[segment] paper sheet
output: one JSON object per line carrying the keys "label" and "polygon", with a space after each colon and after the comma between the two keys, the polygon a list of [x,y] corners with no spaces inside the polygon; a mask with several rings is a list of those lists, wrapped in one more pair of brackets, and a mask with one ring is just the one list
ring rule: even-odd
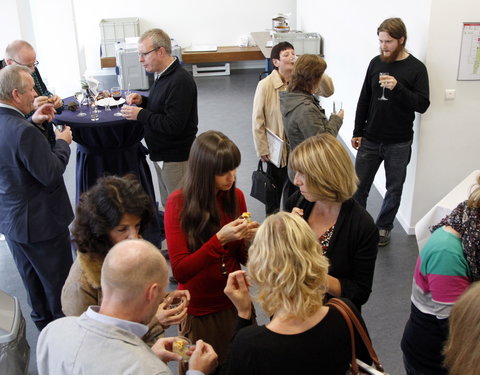
{"label": "paper sheet", "polygon": [[269,148],[270,156],[270,160],[273,164],[279,168],[281,167],[282,156],[283,152],[283,143],[285,142],[270,130],[266,128],[267,132],[267,137]]}

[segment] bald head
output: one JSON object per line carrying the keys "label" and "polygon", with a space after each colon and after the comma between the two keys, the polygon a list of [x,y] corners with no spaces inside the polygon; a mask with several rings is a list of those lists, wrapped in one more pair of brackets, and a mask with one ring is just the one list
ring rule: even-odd
{"label": "bald head", "polygon": [[132,302],[132,300],[141,297],[143,291],[150,287],[152,284],[157,283],[159,288],[163,291],[168,281],[168,271],[166,261],[157,248],[152,244],[143,240],[124,240],[115,245],[109,252],[106,257],[102,266],[101,279],[102,292],[105,300],[112,296],[118,299]]}
{"label": "bald head", "polygon": [[5,53],[5,60],[7,65],[21,65],[29,68],[32,73],[35,69],[35,67],[38,63],[36,59],[36,53],[34,49],[28,42],[21,40],[15,40],[9,44],[6,48]]}

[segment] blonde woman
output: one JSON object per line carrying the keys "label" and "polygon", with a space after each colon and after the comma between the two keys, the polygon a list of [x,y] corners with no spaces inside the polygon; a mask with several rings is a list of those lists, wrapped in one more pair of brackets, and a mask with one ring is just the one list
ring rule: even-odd
{"label": "blonde woman", "polygon": [[[256,289],[256,298],[266,314],[273,317],[270,323],[265,326],[251,325],[251,301],[248,289],[249,284],[243,271],[236,271],[229,275],[225,292],[237,308],[238,314],[237,333],[232,343],[230,355],[225,368],[225,374],[273,374],[277,375],[302,373],[344,375],[351,360],[351,343],[349,331],[343,318],[337,310],[323,305],[322,301],[327,287],[328,260],[322,255],[322,250],[315,235],[306,222],[297,215],[285,212],[281,212],[268,217],[260,227],[249,250],[248,274]],[[356,341],[357,355],[370,362],[362,342]],[[361,315],[349,301],[345,300],[356,313],[361,322]]]}
{"label": "blonde woman", "polygon": [[463,375],[480,374],[480,349],[478,342],[480,335],[480,282],[476,282],[464,293],[453,307],[449,320],[449,336],[444,351],[445,358],[444,363],[448,370],[450,375]]}
{"label": "blonde woman", "polygon": [[378,231],[372,218],[367,211],[352,199],[357,187],[357,179],[352,161],[345,148],[336,138],[329,134],[322,134],[310,138],[301,143],[291,154],[289,165],[295,172],[294,184],[300,189],[286,201],[285,209],[301,216],[313,230],[322,248],[322,252],[330,261],[327,292],[328,296],[349,298],[359,310],[367,301],[371,292],[377,251]]}

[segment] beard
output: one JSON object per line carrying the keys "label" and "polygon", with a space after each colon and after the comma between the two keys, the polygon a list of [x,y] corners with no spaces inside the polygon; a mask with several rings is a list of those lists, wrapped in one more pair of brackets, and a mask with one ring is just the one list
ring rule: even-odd
{"label": "beard", "polygon": [[380,58],[382,62],[391,63],[395,61],[397,61],[396,60],[400,54],[404,49],[403,45],[401,45],[399,44],[396,49],[391,52],[388,56],[385,56],[382,50],[380,50]]}

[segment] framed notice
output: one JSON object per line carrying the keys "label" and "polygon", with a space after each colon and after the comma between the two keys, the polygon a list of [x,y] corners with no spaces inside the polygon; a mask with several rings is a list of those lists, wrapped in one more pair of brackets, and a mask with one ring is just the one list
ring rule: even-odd
{"label": "framed notice", "polygon": [[457,80],[480,80],[480,22],[464,22],[463,26],[460,55],[458,71]]}

